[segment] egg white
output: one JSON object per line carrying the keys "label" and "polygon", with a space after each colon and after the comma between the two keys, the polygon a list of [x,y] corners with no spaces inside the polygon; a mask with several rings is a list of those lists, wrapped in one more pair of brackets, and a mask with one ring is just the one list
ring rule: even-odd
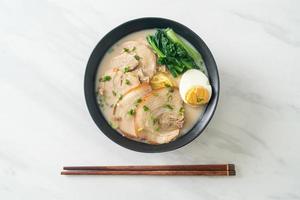
{"label": "egg white", "polygon": [[212,90],[209,80],[205,74],[199,70],[195,69],[190,69],[183,74],[180,80],[179,89],[180,95],[184,102],[187,103],[185,97],[188,91],[192,88],[196,86],[201,86],[207,89],[209,94],[209,99],[210,99],[212,92]]}

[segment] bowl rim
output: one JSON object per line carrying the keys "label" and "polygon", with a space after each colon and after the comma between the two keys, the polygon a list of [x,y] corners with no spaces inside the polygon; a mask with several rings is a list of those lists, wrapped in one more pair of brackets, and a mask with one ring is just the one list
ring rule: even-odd
{"label": "bowl rim", "polygon": [[[212,53],[202,39],[193,31],[184,25],[175,21],[166,18],[150,17],[145,17],[143,18],[139,18],[128,21],[116,27],[106,34],[97,44],[90,55],[86,68],[84,78],[84,92],[87,108],[93,120],[101,131],[104,134],[113,141],[121,146],[131,150],[147,153],[155,153],[171,151],[182,147],[188,144],[198,137],[202,133],[209,123],[213,116],[217,107],[219,97],[220,83],[218,69]],[[95,87],[96,75],[99,65],[108,49],[126,35],[141,30],[160,28],[166,28],[171,27],[177,33],[188,41],[199,51],[203,58],[207,69],[208,75],[212,88],[212,96],[202,116],[190,130],[186,134],[167,144],[153,145],[135,141],[127,138],[123,136],[111,127],[104,117],[98,106],[96,98]]]}

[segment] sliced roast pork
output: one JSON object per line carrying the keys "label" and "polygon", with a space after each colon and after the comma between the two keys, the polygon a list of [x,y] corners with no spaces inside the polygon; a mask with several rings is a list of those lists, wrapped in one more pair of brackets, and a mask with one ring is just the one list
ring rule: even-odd
{"label": "sliced roast pork", "polygon": [[138,137],[152,144],[160,144],[167,143],[175,139],[179,134],[180,129],[182,128],[184,121],[183,106],[183,102],[180,97],[178,89],[169,87],[156,90],[153,90],[143,98],[142,102],[139,104],[135,114],[135,126],[137,133]]}
{"label": "sliced roast pork", "polygon": [[135,71],[138,75],[141,81],[145,82],[149,82],[149,81],[155,73],[156,71],[156,57],[154,53],[152,51],[145,43],[134,41],[129,41],[122,44],[122,47],[125,53],[132,55],[133,55],[136,60],[139,61],[139,65],[136,69]]}
{"label": "sliced roast pork", "polygon": [[108,119],[112,119],[111,123],[120,119],[114,118],[113,113],[114,108],[117,102],[123,98],[123,95],[133,88],[134,88],[141,84],[137,75],[131,72],[129,72],[125,73],[118,69],[113,69],[103,74],[105,75],[100,78],[100,87],[98,92],[99,94],[99,102],[103,112],[105,112]]}
{"label": "sliced roast pork", "polygon": [[121,70],[126,72],[127,71],[131,71],[137,68],[139,64],[139,62],[135,57],[133,54],[130,54],[126,52],[124,52],[119,55],[113,58],[110,65],[115,68],[117,68],[121,69]]}
{"label": "sliced roast pork", "polygon": [[134,125],[134,118],[136,111],[137,106],[141,103],[143,96],[150,92],[151,90],[151,86],[145,83],[144,83],[130,90],[129,90],[117,104],[115,108],[114,114],[114,118],[118,119],[118,120],[117,124],[119,129],[123,134],[125,136],[131,138],[137,138],[137,134]]}

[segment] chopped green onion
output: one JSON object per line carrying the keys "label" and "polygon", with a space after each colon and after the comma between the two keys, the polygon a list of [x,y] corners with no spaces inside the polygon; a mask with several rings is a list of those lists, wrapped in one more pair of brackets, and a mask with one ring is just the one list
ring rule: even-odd
{"label": "chopped green onion", "polygon": [[124,73],[130,72],[129,71],[129,67],[127,66],[125,67],[124,68]]}
{"label": "chopped green onion", "polygon": [[132,116],[135,115],[135,110],[134,109],[130,109],[127,113]]}
{"label": "chopped green onion", "polygon": [[109,81],[111,80],[111,76],[106,75],[100,80],[104,82]]}
{"label": "chopped green onion", "polygon": [[130,85],[131,84],[129,80],[127,78],[125,81],[126,85]]}
{"label": "chopped green onion", "polygon": [[158,121],[158,119],[157,118],[153,118],[152,116],[152,122],[154,126]]}
{"label": "chopped green onion", "polygon": [[173,110],[173,108],[170,104],[166,104],[165,107],[171,110]]}
{"label": "chopped green onion", "polygon": [[141,103],[142,101],[142,99],[140,98],[136,100],[136,103]]}
{"label": "chopped green onion", "polygon": [[134,58],[139,61],[140,59],[141,58],[137,55],[135,55]]}
{"label": "chopped green onion", "polygon": [[184,109],[182,106],[179,110],[179,114],[182,115],[183,115],[185,110]]}
{"label": "chopped green onion", "polygon": [[149,109],[145,104],[143,107],[144,111],[149,111]]}
{"label": "chopped green onion", "polygon": [[111,121],[109,121],[110,126],[115,129],[119,128],[118,127],[118,124],[115,123]]}

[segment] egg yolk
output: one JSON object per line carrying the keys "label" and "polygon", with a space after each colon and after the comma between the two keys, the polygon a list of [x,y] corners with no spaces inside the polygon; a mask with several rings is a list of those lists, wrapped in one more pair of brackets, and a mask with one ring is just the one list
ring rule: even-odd
{"label": "egg yolk", "polygon": [[205,87],[201,86],[197,86],[188,90],[187,94],[186,92],[185,100],[186,100],[188,104],[195,105],[199,105],[206,104],[209,100],[209,92]]}

